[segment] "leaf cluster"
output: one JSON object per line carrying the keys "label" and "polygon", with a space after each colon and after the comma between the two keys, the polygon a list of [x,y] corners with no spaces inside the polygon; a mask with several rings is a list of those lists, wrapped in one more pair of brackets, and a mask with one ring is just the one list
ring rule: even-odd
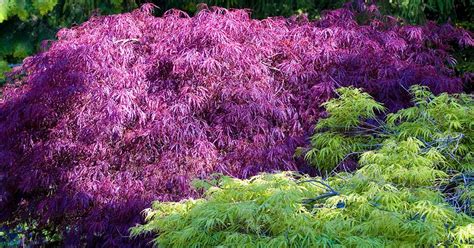
{"label": "leaf cluster", "polygon": [[0,23],[1,23],[12,17],[17,16],[20,20],[25,21],[32,15],[36,14],[39,15],[44,15],[51,11],[55,7],[59,0],[6,0],[0,2]]}
{"label": "leaf cluster", "polygon": [[415,85],[410,90],[413,106],[393,113],[386,114],[382,105],[374,101],[372,97],[356,89],[348,88],[338,90],[340,96],[325,103],[328,117],[319,121],[316,126],[315,132],[311,138],[311,145],[307,150],[305,158],[309,163],[323,170],[331,170],[348,158],[348,154],[357,155],[364,151],[368,151],[381,146],[385,143],[395,141],[401,141],[412,137],[423,143],[424,150],[435,149],[444,155],[451,158],[450,162],[443,164],[443,168],[461,171],[472,169],[474,145],[473,138],[474,122],[472,117],[474,113],[473,96],[466,94],[458,94],[452,95],[444,93],[436,96],[431,93],[428,88]]}
{"label": "leaf cluster", "polygon": [[374,134],[378,132],[378,127],[367,121],[377,118],[377,114],[385,110],[382,104],[375,101],[370,95],[355,88],[347,87],[349,88],[340,88],[336,90],[339,97],[331,100],[323,104],[328,115],[328,118],[320,119],[315,128],[316,132],[312,135],[310,140],[311,148],[306,151],[304,155],[305,159],[320,169],[327,170],[332,170],[335,166],[357,154],[364,150],[371,150],[380,139]]}

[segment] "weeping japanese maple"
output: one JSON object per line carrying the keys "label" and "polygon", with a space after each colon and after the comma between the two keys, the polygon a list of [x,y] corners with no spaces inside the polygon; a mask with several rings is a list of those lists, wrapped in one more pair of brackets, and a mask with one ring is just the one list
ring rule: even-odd
{"label": "weeping japanese maple", "polygon": [[303,169],[304,165],[296,162],[293,156],[295,147],[303,145],[311,127],[323,112],[319,105],[332,96],[334,87],[350,85],[362,87],[393,110],[409,104],[409,95],[404,89],[414,84],[428,85],[434,92],[458,92],[462,90],[462,80],[454,76],[452,66],[455,61],[449,53],[451,46],[471,46],[473,41],[469,34],[449,25],[403,26],[392,18],[379,16],[374,9],[369,19],[362,25],[357,23],[354,12],[346,8],[326,13],[320,20],[310,21],[303,18],[252,20],[246,11],[204,7],[195,17],[189,17],[183,12],[173,10],[160,17],[151,16],[152,5],[145,5],[139,10],[125,14],[93,18],[80,26],[61,30],[56,41],[42,53],[26,59],[17,76],[21,77],[20,81],[6,88],[0,101],[0,206],[2,218],[8,221],[34,219],[42,223],[63,227],[65,240],[77,242],[80,236],[89,244],[118,245],[127,242],[127,229],[140,221],[140,212],[152,200],[173,201],[198,194],[190,188],[189,180],[205,177],[215,172],[242,178],[254,175],[262,171]]}

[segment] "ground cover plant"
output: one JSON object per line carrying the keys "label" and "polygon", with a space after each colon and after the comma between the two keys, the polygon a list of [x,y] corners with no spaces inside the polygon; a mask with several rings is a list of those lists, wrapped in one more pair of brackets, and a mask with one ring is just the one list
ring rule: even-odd
{"label": "ground cover plant", "polygon": [[335,88],[348,85],[362,87],[392,111],[410,105],[409,96],[405,89],[416,83],[430,87],[433,92],[460,92],[463,88],[462,79],[455,76],[453,69],[455,61],[450,54],[453,46],[465,47],[474,45],[468,32],[446,25],[406,26],[387,16],[381,16],[375,8],[361,14],[347,8],[326,13],[319,21],[308,21],[304,16],[288,18],[251,19],[246,11],[204,7],[195,17],[188,17],[186,13],[174,10],[158,18],[151,15],[152,5],[146,5],[133,13],[93,18],[85,24],[58,32],[58,40],[47,45],[44,52],[26,59],[23,65],[10,75],[0,103],[0,218],[12,225],[33,219],[38,226],[62,231],[65,242],[85,242],[92,245],[123,245],[129,241],[127,235],[129,227],[141,221],[140,213],[152,200],[173,201],[200,194],[188,184],[195,178],[204,178],[216,172],[239,178],[249,177],[263,171],[292,170],[311,172],[311,168],[294,158],[295,147],[304,146],[312,126],[322,114],[321,104],[332,96]]}
{"label": "ground cover plant", "polygon": [[[228,177],[218,177],[211,181],[196,181],[195,186],[206,190],[205,198],[185,200],[180,202],[155,202],[152,208],[145,211],[148,223],[131,229],[134,236],[151,232],[157,236],[153,243],[159,247],[212,247],[216,246],[247,247],[433,247],[437,246],[456,247],[466,247],[474,244],[474,214],[470,201],[472,194],[474,162],[472,155],[472,145],[474,123],[472,119],[466,120],[465,116],[474,112],[474,100],[471,95],[461,95],[449,96],[445,94],[435,97],[425,89],[417,87],[412,89],[415,94],[415,107],[404,109],[388,117],[389,122],[399,121],[398,134],[389,134],[379,137],[380,146],[372,146],[360,155],[359,163],[362,167],[354,173],[343,172],[330,174],[327,178],[314,177],[288,172],[260,175],[244,180]],[[345,103],[356,103],[353,109],[357,117],[375,117],[374,112],[381,109],[381,105],[355,88],[339,89],[341,97],[325,104],[331,116],[318,122],[319,127],[331,125],[342,114],[347,114]],[[460,205],[450,205],[446,200],[447,196],[442,191],[455,171],[466,177],[459,187],[462,192],[457,198],[468,208],[456,208]],[[414,128],[415,124],[423,123],[428,119],[433,119],[433,124],[441,130],[428,129],[433,140],[428,141]],[[341,128],[362,127],[361,118],[349,118],[342,121]],[[452,134],[449,130],[464,136],[458,140],[446,141]],[[448,111],[443,119],[433,108],[443,108]],[[334,135],[332,130],[322,131],[318,128],[318,134]],[[320,149],[314,153],[330,154],[334,152]],[[327,167],[323,158],[315,166]],[[329,136],[329,144],[337,138]],[[371,130],[374,135],[379,131]]]}

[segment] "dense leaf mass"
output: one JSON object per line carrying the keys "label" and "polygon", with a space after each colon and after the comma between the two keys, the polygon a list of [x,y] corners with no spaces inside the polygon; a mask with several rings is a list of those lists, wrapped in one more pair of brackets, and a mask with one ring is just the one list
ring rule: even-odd
{"label": "dense leaf mass", "polygon": [[[423,87],[416,86],[411,89],[417,106],[401,110],[389,117],[389,126],[392,121],[399,122],[400,133],[380,135],[380,146],[373,146],[362,153],[359,159],[360,169],[353,173],[332,173],[327,178],[303,176],[293,173],[264,174],[243,180],[227,177],[215,177],[211,180],[197,180],[194,185],[206,191],[205,198],[196,200],[190,199],[179,202],[156,202],[146,212],[147,223],[132,228],[132,234],[136,236],[146,233],[156,234],[154,242],[157,247],[402,247],[471,247],[474,243],[474,231],[471,202],[474,164],[472,156],[473,121],[465,119],[461,109],[472,115],[474,104],[472,96],[465,94],[453,95],[441,94],[435,97]],[[337,89],[340,97],[329,101],[324,105],[331,116],[318,122],[318,126],[333,127],[327,130],[328,150],[314,148],[315,152],[330,158],[328,154],[334,153],[330,143],[337,143],[333,125],[336,118],[347,112],[346,102],[354,102],[353,111],[362,118],[373,116],[373,109],[380,109],[380,105],[366,94],[350,87]],[[430,118],[437,130],[428,129],[436,140],[429,142],[412,127],[422,122]],[[460,123],[447,128],[442,118],[433,114],[433,109],[445,109],[449,120],[459,119]],[[346,128],[363,125],[356,122],[347,121],[340,125]],[[446,139],[455,132],[462,136],[459,141]],[[452,177],[454,166],[466,172]],[[455,188],[455,195],[446,191],[446,186]],[[317,160],[315,165],[323,168],[328,165]],[[458,185],[452,183],[459,177]],[[416,117],[408,113],[418,112]]]}
{"label": "dense leaf mass", "polygon": [[[429,247],[433,246],[460,247],[469,247],[474,241],[474,219],[464,214],[457,213],[445,203],[439,193],[424,187],[406,187],[395,185],[381,177],[377,179],[373,175],[380,176],[380,171],[373,171],[385,165],[371,164],[372,168],[354,175],[340,174],[326,181],[316,177],[301,177],[296,179],[291,173],[265,174],[246,180],[231,178],[223,178],[216,186],[208,188],[205,199],[189,200],[178,202],[155,202],[151,208],[146,210],[148,224],[133,228],[132,235],[138,235],[151,232],[157,235],[153,243],[158,247],[317,247]],[[411,145],[409,141],[386,148],[392,150],[395,146],[398,152],[409,152],[409,156],[414,155],[406,148]],[[430,160],[423,156],[415,155],[415,159]],[[383,151],[379,155],[386,159],[387,151]],[[410,148],[419,149],[416,144]],[[417,170],[417,165],[409,170]],[[435,174],[440,171],[430,171]]]}
{"label": "dense leaf mass", "polygon": [[351,10],[342,9],[326,13],[319,21],[309,21],[303,17],[252,20],[246,11],[205,7],[193,18],[175,9],[158,18],[151,15],[152,5],[146,5],[136,12],[106,17],[95,17],[80,26],[59,31],[58,38],[45,52],[26,59],[21,69],[26,76],[17,85],[8,86],[0,103],[0,184],[2,217],[33,218],[65,227],[71,233],[87,234],[88,242],[100,241],[121,242],[130,225],[140,221],[139,211],[153,199],[172,201],[195,194],[189,187],[189,180],[218,172],[237,177],[247,177],[262,171],[299,169],[293,157],[294,148],[303,144],[308,130],[322,112],[319,105],[331,96],[334,88],[346,85],[362,87],[393,110],[410,103],[404,89],[415,83],[426,85],[436,92],[457,92],[462,90],[462,81],[453,75],[452,66],[455,62],[449,54],[452,45],[473,46],[473,41],[469,34],[450,25],[402,26],[390,17],[378,16],[375,9],[361,25]]}
{"label": "dense leaf mass", "polygon": [[414,85],[409,90],[413,96],[414,107],[402,109],[395,113],[378,114],[387,118],[379,118],[376,113],[382,113],[385,109],[369,95],[351,87],[336,89],[340,96],[323,104],[329,117],[319,120],[315,128],[315,132],[310,139],[310,146],[306,148],[297,148],[297,154],[305,153],[305,159],[311,164],[325,171],[344,168],[347,162],[366,151],[380,147],[384,141],[388,139],[403,140],[409,137],[416,138],[429,148],[436,148],[447,157],[459,157],[451,163],[445,164],[445,169],[460,171],[472,171],[474,167],[474,140],[470,137],[474,137],[474,100],[471,94],[455,94],[451,95],[444,93],[434,96],[427,88]]}

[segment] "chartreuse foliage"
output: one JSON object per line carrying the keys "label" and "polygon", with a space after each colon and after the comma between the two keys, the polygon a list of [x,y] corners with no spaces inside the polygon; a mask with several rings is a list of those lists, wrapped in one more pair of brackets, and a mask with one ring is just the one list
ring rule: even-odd
{"label": "chartreuse foliage", "polygon": [[402,109],[395,113],[387,114],[385,118],[379,118],[376,113],[382,114],[384,110],[383,106],[367,94],[353,88],[342,88],[337,90],[341,97],[328,101],[325,105],[329,117],[319,121],[315,129],[315,133],[311,138],[311,145],[305,154],[306,160],[318,168],[325,170],[334,169],[337,165],[354,156],[381,146],[385,141],[397,142],[412,138],[423,144],[424,150],[433,149],[452,159],[440,165],[444,169],[452,169],[461,171],[472,170],[474,162],[473,158],[474,144],[474,104],[472,96],[464,94],[450,95],[445,93],[435,96],[425,87],[413,86],[410,90],[413,97],[414,107]]}
{"label": "chartreuse foliage", "polygon": [[[330,117],[320,120],[316,126],[316,132],[311,138],[311,148],[305,154],[305,159],[319,168],[326,170],[332,169],[342,161],[354,154],[364,150],[369,150],[380,140],[374,135],[367,135],[365,131],[370,130],[376,131],[374,126],[366,121],[376,118],[377,112],[381,112],[385,109],[382,104],[378,103],[368,94],[354,88],[341,88],[337,90],[340,97],[331,100],[323,104]],[[297,153],[301,152],[298,149]]]}
{"label": "chartreuse foliage", "polygon": [[10,67],[9,67],[7,62],[4,60],[0,60],[0,80],[4,80],[5,78],[4,72],[6,72],[10,71]]}
{"label": "chartreuse foliage", "polygon": [[[415,107],[390,115],[388,126],[399,123],[398,127],[394,127],[389,130],[402,130],[396,134],[371,138],[382,142],[379,147],[374,147],[360,156],[359,163],[362,168],[353,173],[342,172],[327,178],[311,177],[288,172],[259,175],[246,180],[236,179],[224,176],[210,182],[198,181],[197,187],[206,189],[205,198],[196,200],[191,199],[179,202],[155,202],[151,209],[146,209],[147,224],[132,228],[132,236],[151,232],[157,234],[153,244],[162,247],[211,247],[215,246],[230,247],[397,247],[466,246],[474,244],[474,219],[465,213],[459,212],[445,201],[445,197],[436,187],[449,179],[447,168],[468,159],[462,145],[468,146],[467,142],[459,140],[457,151],[445,152],[452,146],[448,143],[443,149],[440,140],[463,129],[463,116],[455,108],[472,108],[472,103],[466,95],[451,96],[445,95],[434,97],[424,88],[416,87],[412,89],[415,97]],[[331,128],[338,123],[331,120],[342,115],[338,111],[350,111],[345,113],[348,120],[339,123],[340,130],[348,130],[361,125],[368,119],[376,119],[376,110],[380,111],[384,108],[358,89],[347,88],[338,90],[340,97],[325,104],[330,116],[318,124],[318,128]],[[429,141],[417,139],[424,136],[414,131],[405,131],[417,135],[411,136],[403,133],[403,123],[413,123],[420,120],[409,114],[417,111],[424,114],[423,118],[442,123],[437,128],[443,130],[444,135],[437,135]],[[462,125],[444,126],[445,122],[456,116]],[[433,114],[434,109],[444,110],[445,120],[438,115],[430,118],[427,114]],[[472,163],[453,168],[472,170]],[[465,132],[466,139],[472,139],[472,133]]]}
{"label": "chartreuse foliage", "polygon": [[27,21],[30,16],[36,14],[40,15],[44,15],[51,11],[55,7],[59,0],[2,0],[0,3],[0,23],[16,15],[21,21]]}

